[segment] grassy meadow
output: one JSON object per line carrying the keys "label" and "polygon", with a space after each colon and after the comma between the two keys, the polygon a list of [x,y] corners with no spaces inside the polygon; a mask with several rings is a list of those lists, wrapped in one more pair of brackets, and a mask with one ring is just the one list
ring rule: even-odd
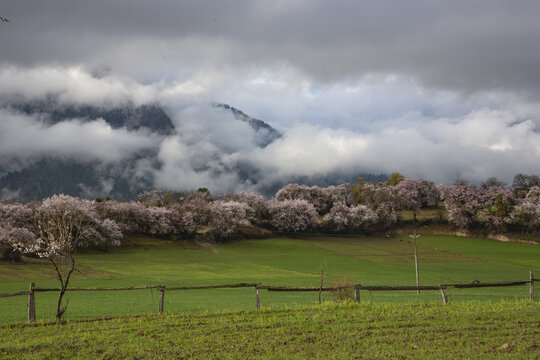
{"label": "grassy meadow", "polygon": [[[139,286],[161,284],[168,286],[208,285],[244,282],[260,282],[266,285],[287,286],[319,286],[321,268],[324,272],[326,286],[343,280],[364,285],[415,285],[413,245],[407,237],[382,238],[378,237],[305,235],[292,238],[279,238],[240,241],[208,247],[199,246],[187,241],[168,241],[139,236],[128,239],[123,246],[104,253],[92,250],[77,253],[78,270],[70,285],[74,287],[96,287]],[[418,239],[421,285],[434,285],[479,280],[488,281],[528,280],[528,269],[540,275],[540,246],[452,236],[423,236]],[[157,313],[159,292],[155,290],[135,290],[129,291],[74,292],[68,294],[69,306],[64,318],[71,319]],[[253,288],[185,291],[166,291],[165,296],[165,313],[213,311],[251,310],[255,307]],[[27,290],[31,280],[39,287],[57,286],[52,266],[28,259],[24,264],[0,264],[0,293]],[[492,301],[524,299],[528,296],[528,286],[503,288],[448,289],[448,301]],[[375,292],[361,291],[361,301],[374,303],[439,304],[441,299],[438,291],[423,291],[419,297],[415,292]],[[262,308],[279,308],[318,303],[318,293],[285,293],[260,290]],[[26,321],[26,296],[0,299],[0,323],[18,323]],[[53,319],[56,293],[36,293],[37,315],[39,321]],[[323,301],[333,301],[332,293],[323,293]]]}
{"label": "grassy meadow", "polygon": [[16,325],[0,328],[0,359],[49,359],[54,358],[99,359],[249,359],[259,358],[282,359],[440,359],[538,359],[540,351],[540,314],[538,303],[515,301],[451,303],[447,305],[420,305],[360,303],[346,303],[272,310],[166,315],[155,315],[121,318],[98,321],[75,321],[59,324]]}

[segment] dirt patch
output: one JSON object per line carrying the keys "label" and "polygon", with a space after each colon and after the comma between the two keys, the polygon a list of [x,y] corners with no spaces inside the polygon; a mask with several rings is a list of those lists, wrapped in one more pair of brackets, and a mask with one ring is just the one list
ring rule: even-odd
{"label": "dirt patch", "polygon": [[[447,235],[464,237],[475,238],[485,238],[505,242],[512,242],[536,245],[540,245],[540,241],[518,238],[519,234],[507,234],[485,233],[480,233],[463,229],[453,229],[449,227],[442,227],[422,226],[420,227],[422,234],[431,235]],[[395,234],[402,235],[407,235],[411,233],[412,229],[402,228],[400,229],[394,229]]]}
{"label": "dirt patch", "polygon": [[195,242],[195,244],[201,247],[208,249],[217,255],[219,252],[216,244],[207,241],[203,241],[199,240]]}

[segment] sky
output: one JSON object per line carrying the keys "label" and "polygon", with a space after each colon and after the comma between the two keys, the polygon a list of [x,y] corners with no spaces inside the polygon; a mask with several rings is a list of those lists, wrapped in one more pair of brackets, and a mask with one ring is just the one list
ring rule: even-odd
{"label": "sky", "polygon": [[[273,0],[184,1],[94,0],[0,0],[0,15],[11,21],[0,25],[0,99],[40,99],[54,94],[61,102],[105,106],[158,103],[166,108],[176,127],[176,134],[166,137],[139,131],[112,129],[103,121],[88,123],[75,119],[65,124],[48,125],[35,116],[29,116],[6,109],[0,110],[0,167],[13,171],[48,155],[110,163],[121,162],[135,152],[153,149],[161,165],[153,171],[155,186],[181,190],[206,186],[219,191],[258,190],[262,186],[290,179],[399,172],[410,178],[421,177],[439,183],[451,183],[461,178],[478,184],[492,175],[510,184],[515,173],[540,174],[540,1],[503,1],[499,0],[453,1]],[[252,129],[210,106],[216,102],[227,103],[277,128],[284,136],[263,149],[252,142]],[[258,184],[242,180],[237,169],[248,167],[258,174]]]}

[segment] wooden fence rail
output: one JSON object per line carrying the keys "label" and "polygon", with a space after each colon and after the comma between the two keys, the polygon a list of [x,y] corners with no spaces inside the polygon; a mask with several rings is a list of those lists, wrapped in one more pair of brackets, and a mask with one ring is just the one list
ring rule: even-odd
{"label": "wooden fence rail", "polygon": [[[335,291],[341,289],[354,289],[354,298],[357,303],[360,299],[360,290],[375,291],[409,291],[432,290],[440,290],[443,304],[448,304],[448,299],[445,291],[449,288],[462,289],[492,287],[499,287],[520,286],[529,284],[529,299],[534,302],[534,283],[540,280],[540,279],[534,279],[533,273],[529,271],[529,280],[525,281],[485,282],[481,282],[477,280],[469,283],[434,285],[428,286],[364,286],[360,284],[355,284],[330,287],[298,287],[276,286],[264,285],[260,283],[242,283],[213,285],[168,287],[164,285],[133,286],[129,287],[116,287],[98,288],[94,287],[86,288],[68,288],[68,291],[123,291],[136,290],[157,289],[160,293],[158,312],[163,314],[165,291],[197,290],[212,289],[239,288],[246,288],[251,287],[255,289],[255,307],[260,310],[260,303],[259,290],[263,290],[282,292],[322,292]],[[0,294],[0,298],[4,298],[28,295],[28,321],[31,322],[35,321],[35,292],[45,292],[60,291],[60,288],[45,288],[35,287],[35,283],[31,283],[28,291],[22,291],[4,294]]]}
{"label": "wooden fence rail", "polygon": [[0,294],[0,298],[5,298],[19,296],[25,295],[29,295],[30,293],[30,291],[22,291],[13,293]]}
{"label": "wooden fence rail", "polygon": [[[122,287],[118,287],[98,288],[94,287],[86,288],[68,288],[69,291],[117,291],[134,290],[157,289],[166,286],[162,285],[152,285],[148,286],[144,286]],[[43,292],[60,291],[60,288],[44,288],[36,287],[33,291],[39,292]]]}
{"label": "wooden fence rail", "polygon": [[199,286],[177,287],[163,287],[167,290],[194,290],[207,289],[228,288],[233,288],[254,287],[259,287],[260,289],[260,283],[238,283],[238,284],[216,285]]}
{"label": "wooden fence rail", "polygon": [[455,288],[472,288],[493,287],[499,287],[516,286],[525,285],[530,283],[530,281],[521,281],[499,282],[495,282],[481,283],[478,281],[476,281],[471,283],[465,284],[456,284],[448,285]]}
{"label": "wooden fence rail", "polygon": [[329,287],[294,287],[272,286],[259,286],[259,289],[265,289],[269,291],[297,292],[334,291],[340,289],[348,289],[348,288],[361,290],[380,291],[392,291],[401,290],[405,291],[410,290],[435,290],[446,289],[450,285],[428,286],[364,286],[357,284],[356,285],[352,285]]}

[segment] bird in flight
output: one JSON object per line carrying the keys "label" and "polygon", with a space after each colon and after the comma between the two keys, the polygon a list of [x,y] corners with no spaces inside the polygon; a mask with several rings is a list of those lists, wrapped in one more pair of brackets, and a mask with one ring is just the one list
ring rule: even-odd
{"label": "bird in flight", "polygon": [[8,18],[0,17],[0,20],[3,22],[10,22],[10,20],[6,19]]}

